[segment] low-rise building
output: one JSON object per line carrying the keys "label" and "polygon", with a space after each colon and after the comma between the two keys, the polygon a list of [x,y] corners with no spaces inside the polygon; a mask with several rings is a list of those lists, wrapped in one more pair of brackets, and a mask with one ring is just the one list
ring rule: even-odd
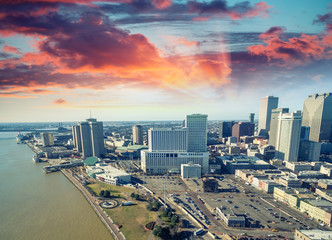
{"label": "low-rise building", "polygon": [[298,174],[298,178],[302,178],[300,179],[307,178],[323,179],[328,177],[324,174],[318,171],[308,170],[310,171],[300,171]]}
{"label": "low-rise building", "polygon": [[275,187],[274,190],[273,195],[275,199],[294,208],[299,208],[300,206],[300,202],[303,200],[313,200],[316,198],[309,190],[301,188],[295,188]]}
{"label": "low-rise building", "polygon": [[332,189],[332,179],[322,179],[318,181],[318,187],[322,188],[323,189]]}
{"label": "low-rise building", "polygon": [[310,162],[287,162],[286,160],[285,165],[286,167],[290,169],[294,172],[296,172],[312,170],[312,166]]}
{"label": "low-rise building", "polygon": [[299,180],[295,174],[288,174],[288,175],[280,177],[279,180],[279,184],[280,184],[286,187],[296,188],[300,188],[302,185],[301,181]]}
{"label": "low-rise building", "polygon": [[126,184],[131,182],[131,175],[127,173],[124,171],[118,169],[111,166],[103,166],[101,167],[104,171],[104,173],[96,174],[95,175],[97,180],[105,182],[111,184],[115,185],[122,184]]}
{"label": "low-rise building", "polygon": [[181,164],[181,174],[182,178],[201,178],[201,165],[197,164],[194,164],[190,162],[191,163],[185,164]]}
{"label": "low-rise building", "polygon": [[331,177],[332,175],[332,164],[323,164],[322,166],[321,164],[320,172],[327,175],[329,177]]}
{"label": "low-rise building", "polygon": [[230,209],[225,209],[227,208],[222,206],[216,208],[216,213],[223,222],[229,227],[245,227],[246,221],[245,217],[243,216],[238,216]]}
{"label": "low-rise building", "polygon": [[315,193],[320,196],[331,202],[332,202],[332,190],[328,190],[324,189],[316,188]]}
{"label": "low-rise building", "polygon": [[314,219],[322,222],[329,227],[331,226],[332,214],[332,203],[328,201],[318,199],[320,200],[305,200],[300,202],[300,211],[307,213],[310,217],[314,218]]}
{"label": "low-rise building", "polygon": [[268,169],[270,168],[270,164],[256,157],[242,156],[222,156],[218,157],[215,157],[222,160],[222,167],[229,173],[234,174],[236,169],[246,169],[261,170]]}
{"label": "low-rise building", "polygon": [[331,240],[332,238],[332,231],[323,231],[319,229],[306,230],[300,229],[296,229],[295,232],[294,236],[294,240]]}

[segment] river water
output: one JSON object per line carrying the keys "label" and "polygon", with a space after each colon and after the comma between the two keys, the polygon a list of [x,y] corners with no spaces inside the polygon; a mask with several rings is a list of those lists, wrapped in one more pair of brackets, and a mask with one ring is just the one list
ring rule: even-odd
{"label": "river water", "polygon": [[69,240],[73,239],[86,240],[96,239],[100,240],[107,239],[113,239],[111,235],[80,192],[59,172],[55,173],[45,174],[42,170],[43,163],[34,164],[32,160],[33,153],[27,145],[23,144],[16,144],[16,133],[10,132],[0,132],[0,239],[12,240],[37,240],[41,239],[46,240]]}

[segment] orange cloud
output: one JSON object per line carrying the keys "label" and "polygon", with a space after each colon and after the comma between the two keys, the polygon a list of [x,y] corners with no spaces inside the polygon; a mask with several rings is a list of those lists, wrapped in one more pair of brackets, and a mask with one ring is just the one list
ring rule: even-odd
{"label": "orange cloud", "polygon": [[67,103],[67,101],[61,98],[58,99],[54,101],[53,100],[53,104],[62,105]]}
{"label": "orange cloud", "polygon": [[328,59],[332,59],[332,54],[331,49],[332,45],[331,36],[331,32],[327,32],[321,37],[314,35],[309,35],[303,34],[299,37],[295,37],[291,38],[286,41],[282,40],[279,36],[283,34],[283,30],[279,27],[274,27],[259,36],[263,39],[265,44],[255,45],[248,47],[249,52],[254,55],[266,56],[270,63],[275,65],[286,66],[290,67],[293,66],[306,64],[314,60]]}

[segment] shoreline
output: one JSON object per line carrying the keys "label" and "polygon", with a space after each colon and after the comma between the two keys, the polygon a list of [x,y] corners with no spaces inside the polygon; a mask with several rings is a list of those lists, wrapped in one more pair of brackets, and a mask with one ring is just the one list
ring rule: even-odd
{"label": "shoreline", "polygon": [[59,171],[81,192],[95,212],[108,230],[112,235],[115,240],[126,240],[125,236],[123,234],[119,229],[113,222],[113,221],[105,212],[99,205],[96,198],[91,195],[78,181],[78,180],[71,176],[71,175],[68,171],[68,169],[63,169]]}

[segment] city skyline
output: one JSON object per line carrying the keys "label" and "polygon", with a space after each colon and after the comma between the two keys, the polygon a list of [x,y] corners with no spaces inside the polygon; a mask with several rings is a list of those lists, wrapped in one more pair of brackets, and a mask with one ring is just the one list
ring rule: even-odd
{"label": "city skyline", "polygon": [[0,2],[0,112],[0,122],[39,122],[74,121],[87,118],[91,109],[94,117],[102,121],[112,121],[181,120],[186,113],[205,113],[212,120],[248,119],[248,114],[253,112],[258,121],[260,98],[267,96],[279,97],[279,108],[289,108],[290,112],[303,109],[304,101],[310,94],[332,92],[327,88],[331,81],[332,15],[330,1],[277,1],[254,1],[246,2],[218,0],[210,1],[141,1],[137,0],[123,1],[65,1],[45,0],[11,1]]}

